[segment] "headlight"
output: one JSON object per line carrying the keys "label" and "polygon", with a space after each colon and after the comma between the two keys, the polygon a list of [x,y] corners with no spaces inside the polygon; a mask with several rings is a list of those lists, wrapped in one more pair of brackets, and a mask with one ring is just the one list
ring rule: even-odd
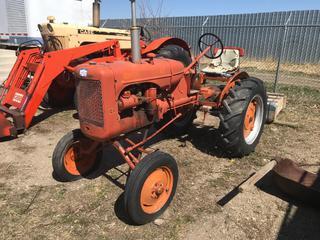
{"label": "headlight", "polygon": [[52,26],[50,25],[52,24],[47,24],[47,27],[50,32],[53,32],[54,31]]}
{"label": "headlight", "polygon": [[38,28],[41,33],[43,30],[42,26],[39,24],[38,23]]}

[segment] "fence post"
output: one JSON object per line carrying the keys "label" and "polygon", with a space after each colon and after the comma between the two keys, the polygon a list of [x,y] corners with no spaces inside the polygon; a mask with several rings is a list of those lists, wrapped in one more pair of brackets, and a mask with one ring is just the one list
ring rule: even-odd
{"label": "fence post", "polygon": [[280,49],[277,66],[275,80],[273,90],[275,93],[277,90],[277,86],[280,75],[281,60],[282,60],[283,53],[285,49],[286,45],[287,33],[288,29],[288,25],[291,19],[292,14],[291,12],[284,26],[284,31],[282,41],[279,49]]}
{"label": "fence post", "polygon": [[209,19],[209,17],[206,17],[206,18],[202,25],[201,30],[201,35],[205,34],[204,33],[204,28],[207,23]]}

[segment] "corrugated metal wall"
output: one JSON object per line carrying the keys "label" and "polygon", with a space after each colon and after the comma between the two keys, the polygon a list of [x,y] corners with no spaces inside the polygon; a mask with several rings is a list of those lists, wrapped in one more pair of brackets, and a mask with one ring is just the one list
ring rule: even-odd
{"label": "corrugated metal wall", "polygon": [[24,0],[6,0],[6,4],[8,20],[8,32],[11,33],[27,33],[27,24],[25,10],[25,4]]}
{"label": "corrugated metal wall", "polygon": [[[198,53],[197,45],[197,41],[201,33],[210,32],[214,33],[220,36],[226,45],[244,47],[248,58],[278,60],[282,42],[284,45],[282,60],[283,62],[298,63],[320,63],[320,10],[313,10],[311,11],[302,11],[282,12],[232,15],[212,16],[172,17],[153,19],[139,19],[141,25],[147,24],[154,37],[169,35],[185,39],[192,47],[195,53]],[[118,19],[114,20],[105,20],[101,22],[103,26],[122,28],[128,28],[131,22],[127,19]],[[287,33],[285,36],[285,25],[287,22]]]}

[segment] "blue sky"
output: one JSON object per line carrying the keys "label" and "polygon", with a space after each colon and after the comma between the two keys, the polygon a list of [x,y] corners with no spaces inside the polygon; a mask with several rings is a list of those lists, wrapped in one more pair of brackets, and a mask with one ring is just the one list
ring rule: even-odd
{"label": "blue sky", "polygon": [[[303,10],[320,10],[320,0],[247,0],[173,0],[164,0],[164,16],[187,16],[210,15],[219,15],[228,14],[247,13],[265,12],[278,11]],[[130,4],[129,0],[102,0],[102,19],[110,18],[108,19],[119,18],[126,18],[130,17]],[[159,0],[148,0],[154,4],[154,7],[158,6]],[[137,1],[138,4],[140,0]]]}

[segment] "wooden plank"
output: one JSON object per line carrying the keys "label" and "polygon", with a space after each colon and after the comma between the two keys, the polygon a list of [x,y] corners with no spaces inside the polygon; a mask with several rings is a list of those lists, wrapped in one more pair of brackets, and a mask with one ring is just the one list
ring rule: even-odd
{"label": "wooden plank", "polygon": [[275,167],[277,163],[275,160],[273,160],[264,166],[251,177],[245,182],[240,186],[239,187],[240,192],[244,192],[245,191],[253,188],[257,182],[261,179]]}
{"label": "wooden plank", "polygon": [[292,122],[282,121],[276,120],[272,123],[282,126],[285,126],[293,128],[298,128],[299,126],[300,125],[296,122]]}

